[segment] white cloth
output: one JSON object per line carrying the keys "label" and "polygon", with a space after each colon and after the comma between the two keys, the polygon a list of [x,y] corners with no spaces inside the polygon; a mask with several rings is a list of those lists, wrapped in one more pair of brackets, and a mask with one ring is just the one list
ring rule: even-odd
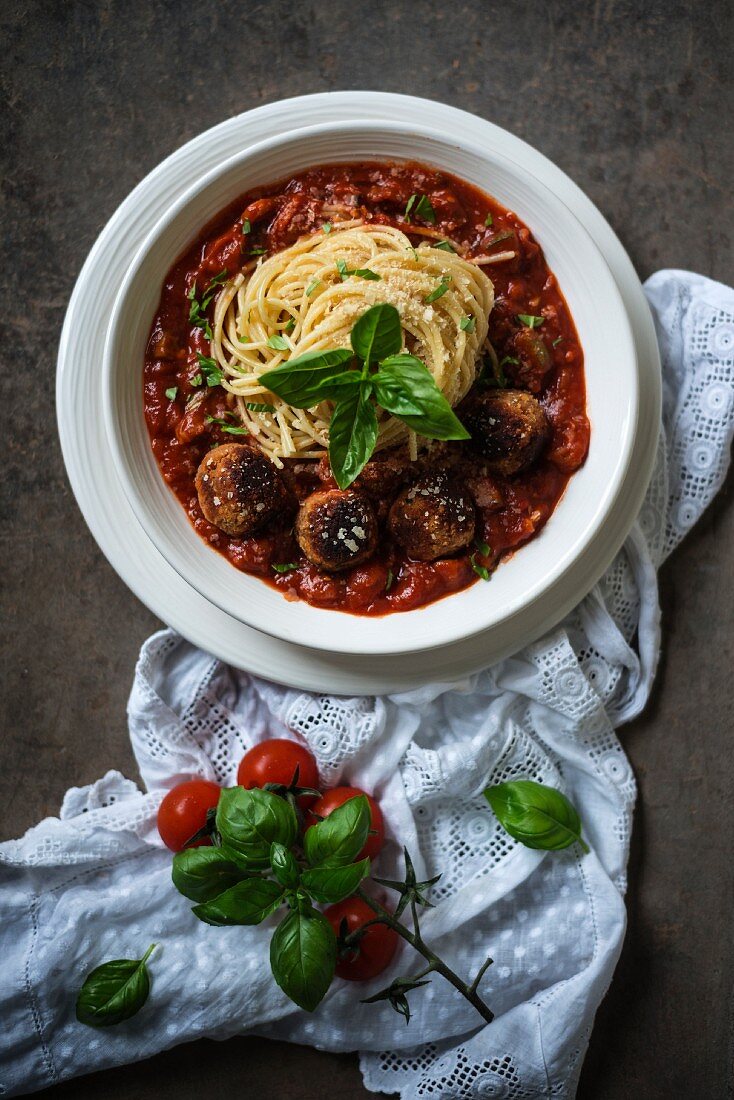
{"label": "white cloth", "polygon": [[[648,696],[660,646],[656,568],[698,518],[723,481],[734,422],[734,293],[702,277],[670,270],[653,276],[645,287],[658,324],[665,384],[664,425],[654,477],[638,521],[610,571],[573,613],[543,640],[458,686],[438,685],[391,698],[330,698],[287,689],[231,670],[165,630],[143,646],[129,705],[130,733],[147,794],[114,771],[88,787],[68,791],[59,817],[44,820],[21,839],[0,845],[0,1017],[0,1094],[24,1093],[84,1072],[143,1058],[182,1041],[252,1032],[340,1051],[359,1049],[366,1086],[405,1097],[573,1097],[595,1011],[612,976],[626,924],[622,897],[636,782],[613,729],[640,712]],[[242,751],[262,738],[291,733],[308,741],[327,785],[346,779],[380,795],[391,839],[381,862],[382,872],[393,878],[400,844],[409,846],[421,875],[443,874],[423,923],[425,935],[463,976],[471,976],[488,953],[495,959],[480,988],[498,1018],[489,1026],[440,976],[410,996],[413,1017],[408,1027],[388,1006],[358,1003],[394,975],[413,972],[420,962],[407,947],[389,972],[365,987],[336,980],[319,1009],[310,1015],[298,1010],[275,986],[266,961],[267,927],[214,929],[197,921],[170,882],[170,854],[162,848],[155,829],[155,809],[166,788],[191,775],[232,783]],[[536,853],[514,842],[499,826],[480,794],[485,786],[511,777],[540,778],[566,791],[579,810],[592,852]],[[139,957],[154,940],[161,946],[151,960],[152,994],[138,1017],[101,1033],[75,1022],[74,996],[87,970],[106,958]]]}

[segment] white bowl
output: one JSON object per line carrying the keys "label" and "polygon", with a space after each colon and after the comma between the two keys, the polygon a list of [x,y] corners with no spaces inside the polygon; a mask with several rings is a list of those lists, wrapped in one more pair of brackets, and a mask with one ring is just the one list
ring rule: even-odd
{"label": "white bowl", "polygon": [[[115,301],[104,353],[103,392],[105,423],[116,467],[134,512],[152,542],[177,572],[209,601],[249,625],[290,642],[341,653],[387,654],[413,652],[453,642],[501,624],[554,587],[596,540],[603,565],[609,559],[603,544],[603,523],[621,487],[630,460],[638,412],[638,371],[631,329],[616,284],[599,250],[568,208],[542,182],[509,159],[465,142],[454,144],[437,131],[382,122],[345,121],[301,129],[252,146],[204,176],[157,222],[134,258]],[[152,452],[143,413],[142,368],[145,348],[166,272],[204,225],[231,201],[253,187],[282,179],[316,164],[363,160],[417,160],[450,172],[488,192],[527,223],[538,240],[566,298],[584,350],[588,412],[592,429],[588,461],[572,478],[561,501],[540,535],[501,565],[491,579],[419,609],[380,617],[366,617],[290,601],[258,578],[240,572],[196,535],[181,505],[164,482]]]}

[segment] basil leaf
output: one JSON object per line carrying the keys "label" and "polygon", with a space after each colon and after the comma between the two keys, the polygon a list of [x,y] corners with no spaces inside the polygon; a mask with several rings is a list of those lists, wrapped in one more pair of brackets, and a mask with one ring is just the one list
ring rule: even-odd
{"label": "basil leaf", "polygon": [[290,346],[285,338],[278,334],[274,334],[266,340],[267,346],[275,350],[288,350]]}
{"label": "basil leaf", "polygon": [[280,563],[276,564],[271,564],[271,568],[277,573],[282,574],[292,571],[298,568],[298,563]]}
{"label": "basil leaf", "polygon": [[332,227],[332,223],[328,222],[323,223],[322,228],[323,233],[328,235],[331,231]]}
{"label": "basil leaf", "polygon": [[382,281],[382,276],[368,268],[361,268],[359,269],[352,269],[347,273],[368,281]]}
{"label": "basil leaf", "polygon": [[456,250],[450,241],[446,240],[441,241],[436,243],[431,246],[439,250],[443,250],[452,253],[456,253]]}
{"label": "basil leaf", "polygon": [[415,215],[421,217],[431,225],[435,224],[436,218],[434,209],[430,201],[426,195],[421,195],[415,207]]}
{"label": "basil leaf", "polygon": [[380,303],[365,311],[352,328],[350,338],[352,347],[357,356],[367,363],[375,362],[400,351],[402,344],[402,331],[398,309],[387,303]]}
{"label": "basil leaf", "polygon": [[169,388],[165,392],[165,396],[171,401],[175,400],[178,390],[178,386],[174,386]]}
{"label": "basil leaf", "polygon": [[525,314],[518,314],[517,319],[524,325],[532,329],[538,327],[544,323],[544,316],[529,315]]}
{"label": "basil leaf", "polygon": [[418,197],[414,192],[409,198],[405,208],[403,217],[406,221],[410,222],[410,217],[411,211]]}
{"label": "basil leaf", "polygon": [[249,434],[248,429],[243,426],[224,419],[211,416],[206,416],[205,423],[214,423],[227,433],[237,435],[245,435]]}
{"label": "basil leaf", "polygon": [[336,937],[327,919],[312,907],[308,906],[299,911],[289,913],[274,932],[270,947],[270,959],[272,972],[276,982],[289,998],[306,1011],[313,1011],[324,997],[333,979],[336,962]]}
{"label": "basil leaf", "polygon": [[485,227],[493,227],[493,216],[491,212],[486,215],[484,223]]}
{"label": "basil leaf", "polygon": [[245,874],[224,848],[212,847],[188,848],[176,854],[173,859],[172,870],[172,881],[177,890],[186,897],[197,902],[205,902],[211,900],[244,879]]}
{"label": "basil leaf", "polygon": [[475,328],[475,318],[472,316],[463,316],[460,322],[460,329],[470,333],[474,332]]}
{"label": "basil leaf", "polygon": [[242,233],[247,236],[251,231],[251,224],[250,220],[245,218],[242,224]]}
{"label": "basil leaf", "polygon": [[275,408],[273,405],[264,403],[245,401],[244,403],[246,408],[251,411],[260,412],[274,412]]}
{"label": "basil leaf", "polygon": [[352,863],[345,866],[332,866],[328,864],[306,870],[302,877],[302,883],[316,901],[326,904],[336,903],[353,895],[361,881],[370,873],[370,858],[366,858],[357,863]]}
{"label": "basil leaf", "polygon": [[146,1001],[150,990],[150,984],[146,963],[156,945],[152,944],[142,958],[137,960],[124,959],[107,961],[94,969],[87,975],[76,1000],[76,1017],[79,1022],[94,1027],[112,1026],[135,1015]]}
{"label": "basil leaf", "polygon": [[480,563],[477,562],[476,557],[476,552],[470,556],[470,563],[473,570],[483,581],[490,581],[490,574],[488,568]]}
{"label": "basil leaf", "polygon": [[511,836],[530,848],[548,850],[561,850],[578,841],[585,852],[589,848],[581,838],[581,823],[578,813],[566,796],[556,789],[530,780],[516,780],[499,784],[484,791],[484,795],[502,825]]}
{"label": "basil leaf", "polygon": [[[469,434],[453,412],[448,402],[436,385],[431,374],[420,360],[410,355],[405,354],[387,358],[381,362],[379,371],[371,379],[377,401],[389,412],[398,417],[416,432],[430,438],[443,439],[469,439]],[[415,408],[420,411],[416,413],[410,410]]]}
{"label": "basil leaf", "polygon": [[357,477],[373,453],[377,438],[378,428],[374,406],[369,399],[371,386],[367,383],[349,391],[339,399],[332,414],[329,429],[329,459],[333,475],[341,489],[347,488]]}
{"label": "basil leaf", "polygon": [[263,867],[268,865],[271,844],[276,841],[290,849],[296,838],[298,826],[295,810],[287,801],[270,792],[258,789],[246,790],[241,787],[223,789],[217,806],[216,824],[224,846],[246,864]]}
{"label": "basil leaf", "polygon": [[434,290],[424,297],[423,301],[427,304],[429,304],[437,300],[446,294],[450,285],[450,279],[447,277],[442,277],[441,281]]}
{"label": "basil leaf", "polygon": [[321,280],[317,278],[310,282],[305,291],[307,298],[321,285]]}
{"label": "basil leaf", "polygon": [[307,860],[313,868],[327,863],[331,866],[342,866],[352,863],[366,843],[371,823],[371,814],[366,796],[358,795],[348,800],[321,821],[307,829],[304,835],[304,852]]}
{"label": "basil leaf", "polygon": [[270,863],[273,873],[278,881],[282,885],[293,890],[299,885],[300,873],[297,861],[290,851],[280,843],[275,842],[271,845],[270,854]]}
{"label": "basil leaf", "polygon": [[191,911],[203,922],[213,926],[256,925],[260,923],[276,909],[283,899],[285,892],[283,886],[269,879],[250,877],[226,890],[213,900],[194,906]]}
{"label": "basil leaf", "polygon": [[259,379],[262,384],[293,407],[308,408],[333,395],[332,383],[346,374],[353,376],[347,380],[347,384],[359,382],[359,375],[353,371],[346,372],[343,366],[353,358],[352,352],[347,349],[337,349],[328,351],[311,351],[292,359],[273,370],[263,373]]}

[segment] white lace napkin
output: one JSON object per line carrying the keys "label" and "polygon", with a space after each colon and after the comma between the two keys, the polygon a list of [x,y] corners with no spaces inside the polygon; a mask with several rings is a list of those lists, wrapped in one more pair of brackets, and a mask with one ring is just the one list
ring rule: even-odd
{"label": "white lace napkin", "polygon": [[[667,271],[650,278],[645,289],[657,319],[665,382],[664,425],[653,481],[637,523],[610,571],[575,611],[546,638],[459,686],[440,685],[393,697],[344,699],[293,691],[230,670],[166,630],[147,641],[140,656],[129,706],[131,738],[147,794],[116,772],[66,795],[59,819],[45,819],[21,839],[0,844],[0,1018],[0,1095],[36,1090],[73,1075],[143,1058],[169,1046],[202,1036],[222,1037],[248,1031],[340,1051],[359,1049],[366,1086],[405,1097],[573,1097],[595,1010],[612,976],[625,928],[623,897],[635,782],[613,729],[640,712],[648,696],[660,645],[656,569],[698,518],[723,481],[734,422],[734,292],[686,272]],[[380,795],[391,839],[380,862],[382,873],[394,878],[400,845],[409,846],[422,878],[442,873],[423,931],[459,973],[471,976],[488,953],[495,959],[481,987],[498,1018],[489,1026],[439,977],[410,996],[414,1015],[408,1027],[386,1004],[361,1005],[360,999],[417,964],[407,948],[389,971],[364,987],[336,980],[319,1009],[311,1016],[297,1009],[277,988],[266,964],[267,928],[214,928],[198,922],[170,882],[170,854],[162,848],[155,829],[155,809],[165,789],[192,775],[233,783],[239,757],[253,742],[288,731],[308,741],[327,785],[346,779]],[[592,853],[532,851],[510,840],[489,810],[481,789],[510,777],[538,778],[565,789],[579,810]],[[151,961],[152,992],[142,1012],[122,1025],[97,1033],[74,1021],[75,994],[87,970],[106,958],[137,957],[155,940],[161,946]]]}

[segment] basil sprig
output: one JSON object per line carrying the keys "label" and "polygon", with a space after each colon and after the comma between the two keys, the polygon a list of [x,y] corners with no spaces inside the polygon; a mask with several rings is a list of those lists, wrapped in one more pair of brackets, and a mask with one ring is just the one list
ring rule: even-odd
{"label": "basil sprig", "polygon": [[310,408],[325,400],[335,401],[329,429],[329,460],[339,488],[345,489],[355,480],[374,451],[378,433],[375,404],[403,421],[414,431],[429,438],[445,440],[469,438],[469,434],[456,416],[425,365],[414,356],[401,352],[403,339],[399,313],[392,304],[380,303],[367,310],[359,317],[350,334],[351,349],[336,349],[323,352],[307,352],[260,376],[261,383],[293,407]]}
{"label": "basil sprig", "polygon": [[354,862],[367,840],[372,819],[368,801],[363,794],[350,799],[323,820],[307,829],[303,838],[303,859],[295,845],[298,833],[298,819],[293,801],[269,790],[234,788],[222,790],[216,812],[214,837],[215,847],[187,849],[173,857],[172,881],[181,894],[198,903],[191,910],[198,919],[213,926],[254,925],[262,923],[285,903],[289,909],[273,933],[270,952],[271,966],[275,981],[296,1004],[310,1012],[318,1005],[333,979],[336,961],[336,939],[329,923],[312,903],[331,904],[345,899],[354,893],[371,868],[369,858]]}
{"label": "basil sprig", "polygon": [[146,964],[156,945],[152,944],[141,959],[128,959],[110,960],[93,969],[86,978],[78,995],[76,1006],[77,1021],[92,1027],[103,1027],[115,1025],[135,1015],[146,1002],[150,989],[150,981]]}
{"label": "basil sprig", "polygon": [[515,780],[502,783],[484,790],[484,795],[504,829],[514,838],[529,848],[547,850],[560,850],[578,842],[585,853],[590,851],[581,836],[581,822],[577,811],[565,795],[556,789],[531,780]]}

